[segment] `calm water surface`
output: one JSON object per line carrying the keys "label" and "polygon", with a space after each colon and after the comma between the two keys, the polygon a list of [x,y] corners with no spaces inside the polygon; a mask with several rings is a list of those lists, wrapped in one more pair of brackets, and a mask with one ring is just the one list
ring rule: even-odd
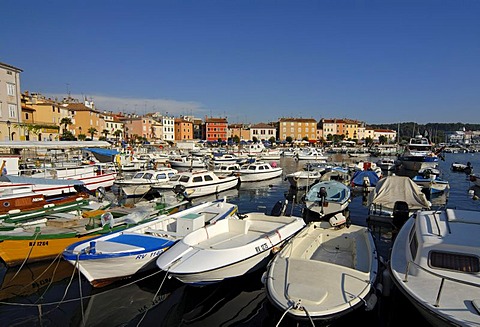
{"label": "calm water surface", "polygon": [[[156,271],[100,289],[92,289],[86,280],[75,271],[70,264],[60,260],[25,266],[21,269],[2,269],[2,285],[0,291],[0,326],[277,326],[298,326],[296,322],[285,318],[281,319],[282,313],[273,308],[267,300],[261,280],[261,271],[210,286],[200,287],[185,286],[174,279],[166,278],[164,273]],[[288,182],[282,177],[270,181],[242,184],[239,188],[221,193],[220,197],[227,196],[230,202],[238,204],[240,213],[262,210],[270,211],[276,202],[288,198],[291,203],[298,202],[303,193],[290,190]],[[361,311],[334,325],[339,326],[358,324],[372,326],[401,326],[414,323],[428,325],[408,302],[393,289],[389,296],[380,297],[375,310],[368,312]],[[446,160],[439,163],[443,178],[450,181],[450,193],[430,200],[436,205],[463,209],[480,210],[480,202],[471,196],[470,189],[479,197],[480,191],[472,185],[465,174],[450,171],[452,162],[472,163],[474,170],[480,169],[480,154],[446,154]],[[366,225],[367,210],[361,195],[354,197],[349,206],[353,224]],[[377,245],[383,257],[388,260],[388,250],[391,245],[389,232],[380,230],[375,232]],[[284,174],[300,170],[305,162],[298,162],[290,158],[282,158],[279,163],[284,169]],[[287,209],[295,215],[301,215],[302,204],[298,203]],[[352,161],[339,155],[334,157],[335,162]],[[321,272],[312,273],[311,278],[322,278]],[[194,200],[198,202],[216,198],[212,196]]]}

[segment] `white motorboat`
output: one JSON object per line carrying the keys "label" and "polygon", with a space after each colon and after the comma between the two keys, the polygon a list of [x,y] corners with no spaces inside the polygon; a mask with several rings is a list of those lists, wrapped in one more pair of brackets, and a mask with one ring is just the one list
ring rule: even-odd
{"label": "white motorboat", "polygon": [[313,185],[305,195],[304,199],[306,214],[312,213],[319,216],[319,218],[328,217],[337,213],[346,211],[351,200],[351,191],[349,187],[339,181],[333,180],[328,180],[326,181],[321,181]]}
{"label": "white motorboat", "polygon": [[300,189],[309,187],[314,184],[321,180],[322,175],[322,171],[318,170],[313,170],[309,171],[303,170],[301,171],[297,171],[286,175],[285,178],[290,184],[294,188]]}
{"label": "white motorboat", "polygon": [[376,163],[376,165],[382,169],[383,171],[387,171],[394,170],[395,166],[396,168],[395,159],[392,157],[382,157],[384,158],[380,158]]}
{"label": "white motorboat", "polygon": [[239,176],[241,182],[252,182],[266,180],[275,178],[281,176],[283,172],[283,168],[276,166],[278,165],[274,162],[271,164],[267,162],[261,161],[255,161],[255,162],[242,166],[237,172]]}
{"label": "white motorboat", "polygon": [[26,186],[31,185],[33,191],[42,194],[47,197],[54,196],[76,192],[75,185],[83,185],[90,191],[94,191],[101,187],[108,189],[112,186],[116,178],[117,173],[112,166],[103,164],[97,164],[95,165],[85,165],[65,167],[54,167],[46,169],[39,173],[33,174],[30,176],[23,176],[7,175],[1,176],[0,183],[0,190],[11,188],[13,186]]}
{"label": "white motorboat", "polygon": [[383,178],[378,181],[376,186],[369,194],[367,200],[368,212],[367,223],[370,225],[386,225],[392,227],[392,224],[397,225],[397,223],[394,224],[394,214],[403,211],[403,217],[420,209],[428,209],[432,206],[422,191],[422,187],[416,184],[412,179],[407,176],[390,175]]}
{"label": "white motorboat", "polygon": [[207,224],[217,222],[222,219],[232,216],[237,212],[237,205],[228,203],[224,200],[206,202],[170,215],[163,215],[138,225],[123,230],[72,244],[63,251],[63,257],[76,267],[88,280],[95,287],[104,286],[116,280],[125,278],[156,267],[155,260],[159,256],[177,241],[193,231],[203,227]]}
{"label": "white motorboat", "polygon": [[161,167],[155,170],[148,170],[140,171],[136,173],[129,179],[119,179],[115,180],[114,185],[117,185],[121,190],[127,197],[141,197],[147,194],[151,189],[151,185],[160,185],[165,183],[169,181],[172,177],[178,173],[176,169],[165,167]]}
{"label": "white motorboat", "polygon": [[171,156],[167,161],[168,164],[173,168],[187,169],[198,168],[206,168],[206,163],[204,159],[200,157],[190,156]]}
{"label": "white motorboat", "polygon": [[412,177],[412,179],[417,185],[421,186],[424,191],[428,192],[428,194],[436,194],[448,191],[450,188],[448,181],[440,177],[440,172],[438,169],[430,168],[422,169],[418,170],[418,174]]}
{"label": "white motorboat", "polygon": [[152,190],[162,191],[170,189],[176,193],[181,194],[190,199],[212,194],[215,194],[236,187],[239,182],[239,177],[235,175],[224,175],[220,176],[211,171],[202,169],[198,170],[180,172],[171,178],[167,183],[159,185],[153,185]]}
{"label": "white motorboat", "polygon": [[241,216],[241,219],[225,219],[195,231],[183,238],[157,259],[157,264],[160,268],[184,283],[196,285],[208,284],[243,275],[265,267],[271,257],[272,251],[276,249],[305,226],[305,222],[301,217],[287,216],[272,216],[259,212],[253,212]]}
{"label": "white motorboat", "polygon": [[434,146],[427,137],[422,137],[420,134],[415,137],[411,138],[408,144],[405,149],[404,153],[399,156],[399,160],[404,168],[407,170],[417,171],[423,168],[435,168],[438,166],[439,158],[437,154],[434,150]]}
{"label": "white motorboat", "polygon": [[238,162],[239,158],[235,155],[233,154],[224,153],[222,154],[214,154],[214,155],[211,161],[214,164],[212,165],[225,164],[234,164]]}
{"label": "white motorboat", "polygon": [[212,170],[215,174],[220,175],[231,175],[233,174],[240,169],[240,164],[236,163],[221,163],[219,164],[215,164],[215,165]]}
{"label": "white motorboat", "polygon": [[321,151],[315,148],[308,148],[305,150],[303,150],[296,153],[295,158],[298,160],[317,160],[324,161],[328,160],[328,156],[327,156]]}
{"label": "white motorboat", "polygon": [[472,166],[471,162],[467,162],[466,164],[458,163],[459,162],[455,162],[451,164],[451,170],[457,172],[463,172],[467,174],[471,174],[473,170],[473,166]]}
{"label": "white motorboat", "polygon": [[363,226],[355,225],[345,226],[346,218],[341,214],[337,214],[328,221],[312,222],[287,242],[280,252],[276,254],[269,264],[263,279],[266,285],[267,296],[271,303],[282,312],[297,320],[317,320],[323,323],[330,323],[347,314],[362,307],[367,310],[372,310],[376,303],[375,286],[379,274],[378,255],[374,240],[368,228]]}
{"label": "white motorboat", "polygon": [[136,171],[148,169],[149,164],[150,166],[150,161],[146,159],[133,158],[133,159],[127,161],[120,166],[120,170],[124,172],[130,172],[128,173],[136,172]]}
{"label": "white motorboat", "polygon": [[281,156],[281,154],[280,150],[276,149],[266,149],[266,150],[257,155],[258,156],[260,160],[280,160]]}
{"label": "white motorboat", "polygon": [[480,216],[478,211],[472,211],[457,209],[448,209],[439,211],[432,211],[428,210],[420,211],[410,217],[400,230],[393,244],[389,266],[391,278],[396,286],[417,309],[432,326],[480,326],[480,240],[478,236],[480,232]]}

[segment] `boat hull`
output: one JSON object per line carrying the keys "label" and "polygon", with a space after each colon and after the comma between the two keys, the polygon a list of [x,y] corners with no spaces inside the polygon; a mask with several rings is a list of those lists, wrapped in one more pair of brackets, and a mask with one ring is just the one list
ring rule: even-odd
{"label": "boat hull", "polygon": [[263,267],[267,264],[272,251],[296,234],[305,224],[302,218],[281,216],[277,217],[269,216],[262,213],[251,213],[240,219],[225,219],[207,227],[193,232],[180,241],[158,258],[157,263],[160,269],[164,270],[184,283],[196,285],[215,283],[227,279],[240,276]]}
{"label": "boat hull", "polygon": [[[324,322],[332,322],[365,305],[374,290],[374,286],[378,276],[378,262],[375,244],[371,235],[366,227],[352,225],[348,228],[333,228],[327,221],[311,223],[290,240],[274,258],[268,266],[265,280],[267,296],[271,303],[281,311],[298,320],[320,320]],[[322,275],[318,278],[317,273]]]}
{"label": "boat hull", "polygon": [[422,170],[420,169],[437,168],[438,166],[438,161],[439,161],[438,157],[428,156],[404,156],[399,159],[404,169],[408,170],[417,171]]}
{"label": "boat hull", "polygon": [[55,238],[54,236],[42,235],[26,237],[23,239],[5,239],[0,242],[0,258],[4,261],[6,265],[10,267],[22,264],[24,262],[36,262],[54,258],[63,252],[64,249],[73,243],[80,241],[86,240],[95,236],[95,234],[83,236],[78,236],[73,233],[71,235]]}
{"label": "boat hull", "polygon": [[215,194],[227,190],[231,189],[237,186],[239,181],[237,177],[231,179],[229,176],[225,176],[225,180],[218,183],[200,186],[186,187],[185,191],[188,198],[195,198],[212,194]]}
{"label": "boat hull", "polygon": [[[90,256],[90,252],[86,251],[78,255],[73,253],[66,254],[64,251],[64,256],[73,266],[77,267],[80,271],[94,287],[101,287],[111,283],[116,280],[127,278],[135,274],[155,267],[155,259],[172,245],[173,241],[151,236],[150,247],[154,248],[145,252],[142,244],[149,241],[146,236],[141,237],[137,242],[130,241],[125,247],[125,249],[114,252],[108,251],[108,245],[114,242],[122,242],[122,240],[131,236],[127,233],[121,233],[115,237],[97,244],[96,251],[102,251],[101,246],[104,248],[105,255],[96,255]],[[95,244],[95,239],[91,239],[90,244]],[[76,244],[72,244],[70,248],[74,248]],[[126,250],[127,246],[130,250]]]}
{"label": "boat hull", "polygon": [[278,177],[282,175],[283,170],[282,168],[278,168],[264,173],[254,172],[250,173],[247,171],[241,171],[240,174],[240,181],[243,182],[252,182],[266,180],[272,179]]}
{"label": "boat hull", "polygon": [[[478,212],[453,209],[448,209],[444,211],[419,211],[416,216],[407,220],[396,237],[393,245],[389,269],[390,275],[393,283],[432,326],[480,326],[480,320],[477,309],[473,306],[473,301],[478,298],[478,273],[433,267],[430,258],[426,258],[427,254],[435,252],[460,254],[464,256],[469,255],[478,257],[478,240],[477,236],[478,226]],[[413,258],[412,253],[411,239],[419,240],[416,246],[417,252]],[[472,240],[471,245],[467,246],[460,241],[454,239],[448,240],[453,237],[463,240],[468,239]],[[437,229],[432,233],[430,226],[436,222]],[[432,237],[438,242],[430,242]],[[439,265],[448,264],[445,260]],[[463,228],[460,224],[464,224]]]}

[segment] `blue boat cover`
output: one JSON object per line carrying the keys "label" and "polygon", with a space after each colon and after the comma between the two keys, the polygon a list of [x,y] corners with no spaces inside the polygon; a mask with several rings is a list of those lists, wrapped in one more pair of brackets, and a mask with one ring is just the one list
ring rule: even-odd
{"label": "blue boat cover", "polygon": [[377,183],[379,179],[379,177],[375,171],[367,170],[363,170],[361,171],[356,171],[353,176],[352,179],[352,184],[356,186],[363,186],[364,177],[367,177],[370,183],[370,186],[376,186]]}

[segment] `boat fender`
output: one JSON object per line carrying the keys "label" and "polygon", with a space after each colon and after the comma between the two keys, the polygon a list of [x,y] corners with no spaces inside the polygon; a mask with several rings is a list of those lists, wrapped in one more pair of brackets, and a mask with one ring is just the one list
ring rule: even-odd
{"label": "boat fender", "polygon": [[265,285],[267,281],[267,273],[266,271],[264,272],[263,273],[261,277],[261,281],[263,285]]}
{"label": "boat fender", "polygon": [[19,209],[14,209],[9,211],[8,210],[8,214],[14,214],[19,213],[22,211]]}
{"label": "boat fender", "polygon": [[55,204],[46,204],[45,203],[44,208],[50,208],[55,206]]}
{"label": "boat fender", "polygon": [[366,298],[365,305],[365,311],[370,311],[374,309],[377,303],[378,299],[375,293],[371,293],[367,300]]}
{"label": "boat fender", "polygon": [[383,284],[382,295],[389,298],[391,290],[392,286],[392,282],[390,274],[388,269],[384,269],[382,273],[382,278]]}

